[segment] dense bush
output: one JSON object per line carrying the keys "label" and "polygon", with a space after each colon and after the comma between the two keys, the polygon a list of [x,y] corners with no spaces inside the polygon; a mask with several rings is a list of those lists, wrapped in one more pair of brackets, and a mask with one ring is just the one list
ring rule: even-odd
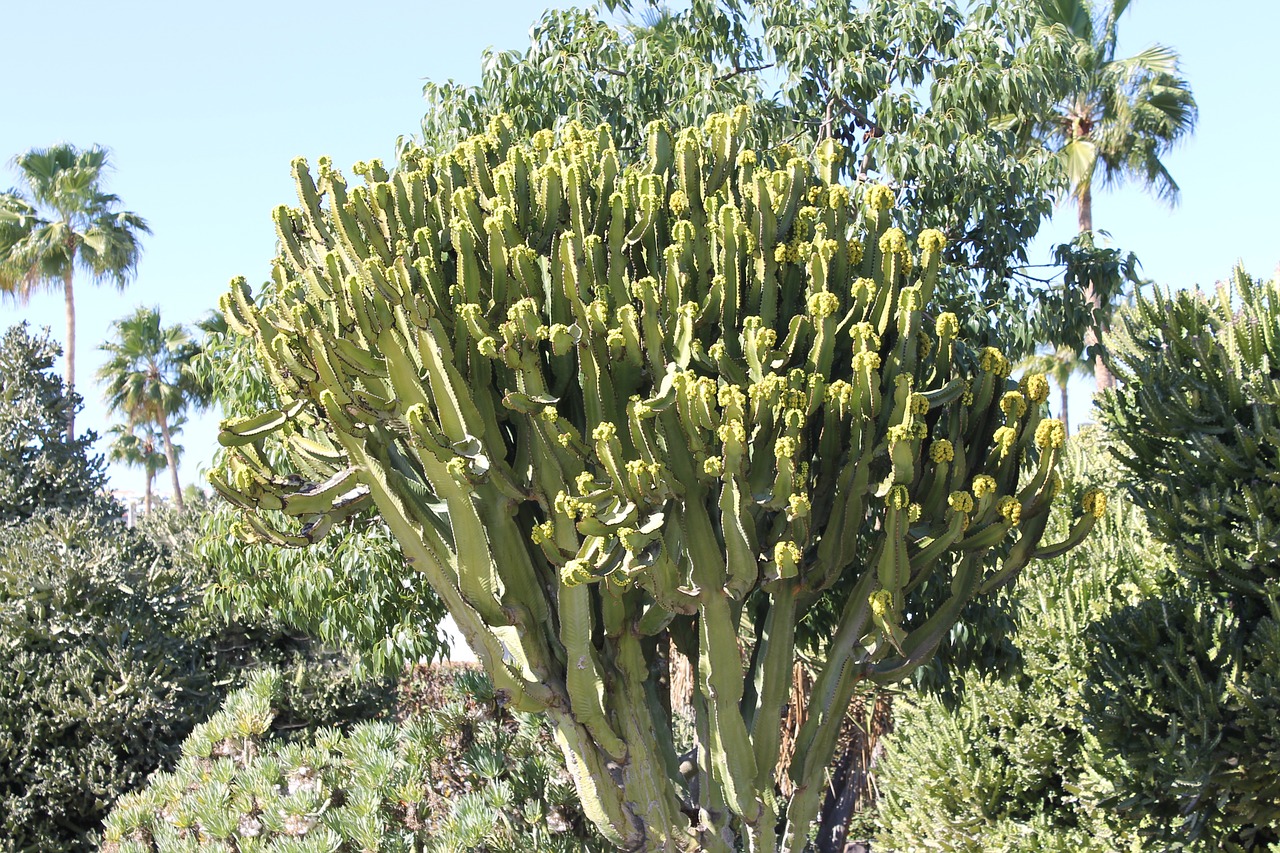
{"label": "dense bush", "polygon": [[224,709],[191,733],[175,771],[154,776],[146,789],[122,799],[106,824],[104,850],[113,853],[207,849],[250,851],[416,851],[508,853],[605,850],[579,810],[571,781],[561,765],[548,727],[535,716],[508,713],[496,703],[491,684],[478,672],[462,671],[449,680],[443,703],[412,717],[405,724],[363,723],[345,735],[329,728],[292,741],[265,738],[284,686],[277,677],[260,676],[228,699]]}
{"label": "dense bush", "polygon": [[[287,624],[275,611],[264,607],[239,609],[229,606],[219,585],[226,576],[226,565],[209,560],[208,531],[217,525],[215,506],[201,495],[195,495],[185,513],[162,507],[139,521],[139,531],[162,548],[175,569],[187,579],[192,605],[190,630],[206,640],[209,657],[208,666],[220,688],[242,686],[247,673],[269,665],[292,683],[276,716],[276,726],[289,729],[347,724],[384,715],[394,708],[397,673],[360,666],[359,656],[351,653],[348,646],[320,642],[311,633]],[[276,582],[272,576],[280,567],[268,560],[255,564],[255,549],[229,547],[217,553],[246,573],[256,573],[263,587]]]}
{"label": "dense bush", "polygon": [[1164,831],[1199,840],[1210,849],[1254,849],[1280,841],[1280,630],[1276,625],[1280,578],[1280,396],[1276,370],[1280,357],[1280,283],[1257,281],[1238,268],[1213,298],[1199,292],[1154,293],[1120,314],[1108,343],[1110,363],[1123,385],[1098,403],[1120,459],[1131,475],[1129,489],[1149,517],[1153,533],[1176,551],[1178,568],[1193,581],[1184,595],[1123,610],[1098,625],[1099,675],[1088,694],[1098,743],[1094,777],[1116,789],[1104,802],[1124,813],[1150,815]]}
{"label": "dense bush", "polygon": [[209,571],[189,556],[200,514],[157,512],[136,532],[90,508],[46,514],[0,530],[0,671],[16,675],[0,680],[0,850],[85,850],[114,800],[177,757],[179,746],[194,726],[215,709],[223,695],[265,664],[277,667],[292,685],[275,725],[288,730],[367,719],[390,710],[394,701],[394,681],[356,681],[347,657],[289,633],[269,621],[230,623],[202,609],[202,595]]}
{"label": "dense bush", "polygon": [[1091,627],[1088,638],[1099,650],[1084,695],[1088,732],[1081,785],[1098,806],[1114,812],[1121,821],[1146,824],[1144,835],[1160,843],[1188,842],[1190,850],[1258,850],[1280,842],[1280,630],[1274,614],[1250,629],[1214,597],[1194,589],[1161,599],[1151,599],[1121,609]]}
{"label": "dense bush", "polygon": [[206,667],[206,645],[185,630],[190,604],[184,576],[172,570],[152,544],[116,523],[104,525],[92,511],[45,515],[0,531],[0,671],[7,675],[0,679],[0,850],[87,850],[84,835],[97,827],[110,804],[124,792],[140,785],[151,771],[173,755],[192,724],[217,705],[214,680]]}

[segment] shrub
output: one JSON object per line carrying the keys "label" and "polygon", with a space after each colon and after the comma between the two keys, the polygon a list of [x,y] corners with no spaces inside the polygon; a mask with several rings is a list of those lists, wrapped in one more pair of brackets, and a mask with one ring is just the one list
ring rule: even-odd
{"label": "shrub", "polygon": [[1109,359],[1123,385],[1098,403],[1137,503],[1146,510],[1154,534],[1173,546],[1179,568],[1193,582],[1175,598],[1142,603],[1098,624],[1095,634],[1100,647],[1098,676],[1087,694],[1095,727],[1090,769],[1101,790],[1112,789],[1100,802],[1123,813],[1152,815],[1158,836],[1192,840],[1213,849],[1256,849],[1280,841],[1280,703],[1274,690],[1280,680],[1277,612],[1280,590],[1280,399],[1274,369],[1280,354],[1280,284],[1255,280],[1238,267],[1212,298],[1199,292],[1155,292],[1120,314],[1108,343]]}
{"label": "shrub", "polygon": [[492,684],[479,672],[463,671],[450,680],[445,703],[398,726],[386,722],[361,724],[346,734],[327,728],[295,740],[266,739],[275,707],[287,690],[278,676],[259,674],[246,688],[231,695],[221,711],[191,733],[175,771],[154,776],[146,789],[123,798],[106,823],[104,852],[136,853],[217,848],[249,851],[356,850],[511,853],[518,851],[602,851],[608,848],[588,830],[569,777],[557,760],[548,726],[529,715],[509,713],[496,703]]}
{"label": "shrub", "polygon": [[181,741],[214,709],[225,694],[263,666],[274,665],[291,684],[274,725],[287,730],[348,723],[385,714],[394,706],[394,679],[356,679],[347,656],[292,634],[270,621],[228,622],[202,609],[202,593],[210,571],[191,556],[190,546],[198,531],[200,512],[157,511],[135,532],[91,507],[74,512],[47,513],[0,531],[0,667],[18,677],[0,680],[0,850],[86,850],[112,803],[124,792],[140,787],[150,773],[176,759]]}
{"label": "shrub", "polygon": [[1164,844],[1193,843],[1196,850],[1259,850],[1280,842],[1280,630],[1276,612],[1250,628],[1214,596],[1192,588],[1162,599],[1151,599],[1117,611],[1091,628],[1089,640],[1100,650],[1084,694],[1088,727],[1081,786],[1098,806],[1116,812],[1123,820],[1145,823],[1145,835]]}
{"label": "shrub", "polygon": [[168,566],[155,546],[116,523],[102,524],[93,512],[47,514],[0,532],[0,672],[0,686],[0,850],[87,850],[85,835],[99,825],[110,804],[124,792],[140,785],[156,767],[173,756],[194,719],[201,719],[217,700],[203,642],[182,630],[190,606],[183,577]]}

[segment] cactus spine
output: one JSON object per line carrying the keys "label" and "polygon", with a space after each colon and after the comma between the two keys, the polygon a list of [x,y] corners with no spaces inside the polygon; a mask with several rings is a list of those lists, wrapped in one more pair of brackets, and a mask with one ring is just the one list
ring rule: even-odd
{"label": "cactus spine", "polygon": [[[293,545],[365,504],[374,503],[512,705],[550,714],[588,813],[622,850],[707,850],[800,851],[815,817],[841,717],[859,680],[893,681],[927,660],[974,594],[1009,580],[1041,547],[1061,432],[1040,419],[1043,398],[1009,405],[1009,361],[993,350],[974,354],[963,345],[955,316],[927,314],[944,239],[935,231],[920,236],[919,257],[890,221],[891,191],[830,185],[800,158],[774,164],[744,146],[745,109],[677,133],[652,125],[645,160],[622,168],[608,129],[578,126],[517,145],[504,119],[434,163],[414,154],[393,177],[366,167],[369,185],[351,190],[327,162],[314,180],[303,160],[294,164],[302,207],[275,215],[282,246],[275,296],[259,310],[239,284],[224,302],[231,323],[256,337],[288,408],[226,427],[235,475],[214,485],[248,512],[249,534]],[[774,793],[780,723],[801,615],[818,606],[843,614],[828,644],[791,771],[797,794],[787,802]],[[668,635],[696,661],[697,749],[681,761],[658,676]],[[265,443],[282,439],[325,483],[274,475],[263,461]],[[950,598],[906,625],[906,595],[936,572],[950,578]],[[1087,532],[1093,514],[1086,513],[1067,547]],[[1024,464],[1036,473],[1018,489]]]}

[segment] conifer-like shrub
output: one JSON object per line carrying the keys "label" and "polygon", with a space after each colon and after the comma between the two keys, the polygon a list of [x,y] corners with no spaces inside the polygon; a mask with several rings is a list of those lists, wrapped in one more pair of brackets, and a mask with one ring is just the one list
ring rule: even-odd
{"label": "conifer-like shrub", "polygon": [[534,716],[509,712],[498,703],[491,683],[478,671],[461,671],[450,676],[439,701],[398,725],[388,722],[364,722],[345,734],[335,729],[320,729],[293,740],[268,737],[275,709],[286,691],[279,676],[263,672],[228,698],[224,708],[193,732],[174,771],[153,776],[146,789],[123,798],[106,823],[103,852],[134,853],[218,849],[244,851],[416,851],[510,853],[606,850],[579,810],[571,780],[560,763],[548,727]]}
{"label": "conifer-like shrub", "polygon": [[1082,785],[1097,804],[1126,822],[1145,825],[1144,836],[1156,842],[1156,849],[1175,849],[1160,844],[1187,843],[1190,851],[1264,851],[1280,849],[1280,625],[1276,611],[1251,627],[1204,589],[1186,589],[1162,599],[1149,599],[1113,613],[1090,629],[1089,639],[1099,650],[1082,698],[1089,731],[1084,747]]}

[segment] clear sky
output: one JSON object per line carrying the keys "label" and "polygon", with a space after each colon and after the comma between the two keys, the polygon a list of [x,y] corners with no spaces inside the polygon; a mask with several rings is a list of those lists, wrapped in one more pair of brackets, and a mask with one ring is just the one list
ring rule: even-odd
{"label": "clear sky", "polygon": [[[269,210],[292,199],[291,157],[330,155],[340,167],[377,156],[392,161],[396,137],[418,130],[423,79],[477,81],[483,47],[525,47],[529,26],[549,3],[543,0],[458,3],[369,1],[364,4],[227,0],[214,4],[66,0],[58,4],[0,0],[9,81],[0,91],[0,160],[55,141],[111,147],[115,169],[107,187],[152,225],[136,281],[124,292],[78,285],[78,384],[88,403],[78,423],[104,431],[109,422],[92,378],[111,322],[141,305],[158,306],[166,322],[192,322],[212,307],[232,276],[243,273],[252,283],[266,279],[275,245]],[[1102,194],[1095,200],[1095,225],[1113,232],[1117,244],[1137,252],[1149,277],[1177,287],[1213,283],[1240,257],[1251,271],[1269,275],[1280,259],[1280,170],[1273,164],[1280,120],[1274,108],[1273,43],[1280,28],[1280,5],[1262,0],[1228,0],[1216,6],[1190,0],[1136,0],[1123,24],[1122,49],[1132,52],[1159,40],[1179,49],[1202,111],[1197,135],[1167,160],[1183,191],[1181,206],[1171,211],[1133,187]],[[64,335],[61,295],[37,295],[27,307],[0,303],[0,327],[25,319]],[[192,421],[181,441],[187,448],[182,482],[191,483],[216,446],[216,414]],[[1072,236],[1075,211],[1065,208],[1036,248],[1034,262],[1048,262],[1051,244]],[[112,468],[113,486],[141,491],[142,473]],[[1088,388],[1073,391],[1074,412],[1088,409]],[[0,171],[0,187],[12,183],[12,172]]]}

